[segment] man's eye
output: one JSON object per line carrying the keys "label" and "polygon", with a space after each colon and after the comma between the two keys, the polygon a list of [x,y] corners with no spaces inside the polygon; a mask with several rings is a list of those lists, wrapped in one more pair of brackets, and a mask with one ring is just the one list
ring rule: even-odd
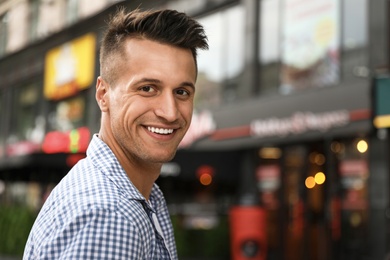
{"label": "man's eye", "polygon": [[141,91],[148,92],[152,92],[155,90],[150,86],[144,86],[140,88]]}
{"label": "man's eye", "polygon": [[183,96],[188,96],[190,93],[187,91],[183,89],[180,89],[176,91],[177,94]]}

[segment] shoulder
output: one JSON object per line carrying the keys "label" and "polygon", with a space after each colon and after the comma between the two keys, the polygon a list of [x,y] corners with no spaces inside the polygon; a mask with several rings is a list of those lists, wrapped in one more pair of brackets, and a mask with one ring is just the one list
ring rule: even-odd
{"label": "shoulder", "polygon": [[117,204],[121,197],[121,192],[119,188],[86,158],[75,165],[72,169],[61,181],[55,188],[50,195],[46,203],[50,204],[54,204],[60,208],[65,208],[71,211],[92,207],[93,206],[110,210],[115,210]]}
{"label": "shoulder", "polygon": [[89,208],[91,209],[79,211],[65,222],[60,227],[43,229],[38,226],[33,227],[34,234],[30,235],[25,252],[26,259],[32,258],[45,259],[96,259],[109,258],[132,259],[143,259],[150,249],[145,242],[144,235],[140,227],[123,216],[112,211],[95,207]]}

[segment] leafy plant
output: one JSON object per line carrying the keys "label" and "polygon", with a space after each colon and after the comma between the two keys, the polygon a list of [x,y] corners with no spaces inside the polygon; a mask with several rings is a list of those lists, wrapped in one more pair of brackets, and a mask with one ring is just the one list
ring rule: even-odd
{"label": "leafy plant", "polygon": [[8,206],[0,205],[0,234],[1,232],[0,241],[0,255],[6,255],[19,256],[23,255],[24,248],[31,228],[33,224],[36,217],[36,213],[30,210],[29,208],[20,206]]}

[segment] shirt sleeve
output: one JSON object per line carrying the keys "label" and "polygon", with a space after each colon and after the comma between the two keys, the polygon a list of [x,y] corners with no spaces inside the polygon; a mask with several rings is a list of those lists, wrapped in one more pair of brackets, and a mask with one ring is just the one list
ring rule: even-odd
{"label": "shirt sleeve", "polygon": [[55,229],[53,236],[48,238],[40,247],[38,259],[133,259],[145,259],[145,249],[143,244],[141,235],[137,227],[122,216],[116,213],[101,209],[93,209],[75,216],[72,220],[63,223],[60,228]]}

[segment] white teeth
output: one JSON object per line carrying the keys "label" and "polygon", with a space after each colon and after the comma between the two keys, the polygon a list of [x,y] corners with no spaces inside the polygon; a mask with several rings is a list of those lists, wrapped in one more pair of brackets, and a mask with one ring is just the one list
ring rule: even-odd
{"label": "white teeth", "polygon": [[169,134],[173,133],[173,129],[156,128],[154,128],[156,127],[148,127],[148,131],[155,133],[162,134]]}

